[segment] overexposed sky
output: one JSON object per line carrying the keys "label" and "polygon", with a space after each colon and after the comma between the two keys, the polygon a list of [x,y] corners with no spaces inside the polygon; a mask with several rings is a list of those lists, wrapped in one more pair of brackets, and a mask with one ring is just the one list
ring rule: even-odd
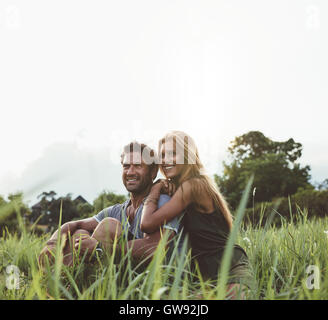
{"label": "overexposed sky", "polygon": [[82,194],[91,202],[104,187],[117,192],[124,192],[120,177],[119,156],[122,146],[132,139],[142,140],[155,147],[159,138],[171,129],[184,130],[195,138],[209,173],[222,173],[222,161],[227,160],[227,148],[234,137],[252,130],[259,130],[273,140],[282,141],[292,138],[303,144],[302,164],[310,164],[313,181],[320,182],[328,177],[328,135],[327,130],[328,108],[328,3],[324,0],[233,1],[229,0],[175,1],[140,0],[110,1],[11,1],[1,0],[0,5],[0,194],[6,196],[10,192],[21,190],[30,194],[52,189],[61,194]]}

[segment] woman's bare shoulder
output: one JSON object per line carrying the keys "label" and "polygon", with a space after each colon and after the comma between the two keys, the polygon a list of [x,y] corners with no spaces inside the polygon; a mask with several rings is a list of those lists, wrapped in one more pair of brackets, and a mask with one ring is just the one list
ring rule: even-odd
{"label": "woman's bare shoulder", "polygon": [[193,177],[183,182],[178,189],[183,196],[184,200],[185,200],[189,203],[193,202],[195,194],[195,190],[197,194],[201,189],[201,179]]}
{"label": "woman's bare shoulder", "polygon": [[206,181],[200,177],[194,177],[184,182],[185,184],[183,187],[187,197],[190,204],[194,205],[199,211],[205,213],[209,213],[213,211],[214,210],[213,201],[212,197],[211,197],[206,188],[204,182]]}
{"label": "woman's bare shoulder", "polygon": [[180,186],[178,188],[176,192],[176,194],[185,204],[186,205],[190,204],[192,197],[192,182],[189,181],[191,180],[187,180],[183,182],[182,182]]}
{"label": "woman's bare shoulder", "polygon": [[185,188],[190,191],[191,191],[193,187],[193,189],[196,189],[202,185],[203,181],[201,178],[197,177],[193,177],[187,180],[182,183],[182,187],[183,189]]}
{"label": "woman's bare shoulder", "polygon": [[198,178],[193,178],[195,177],[191,178],[183,182],[180,187],[181,187],[181,188],[185,193],[185,191],[187,192],[191,192],[193,187],[201,182],[202,181]]}

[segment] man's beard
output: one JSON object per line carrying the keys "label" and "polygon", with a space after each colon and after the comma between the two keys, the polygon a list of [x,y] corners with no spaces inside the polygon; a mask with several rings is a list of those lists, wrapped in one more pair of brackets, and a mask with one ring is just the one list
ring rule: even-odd
{"label": "man's beard", "polygon": [[148,188],[152,185],[152,181],[150,177],[147,177],[142,180],[140,180],[140,183],[136,185],[130,186],[127,185],[126,180],[124,183],[125,187],[127,190],[129,192],[137,195],[138,194],[144,193],[147,189]]}

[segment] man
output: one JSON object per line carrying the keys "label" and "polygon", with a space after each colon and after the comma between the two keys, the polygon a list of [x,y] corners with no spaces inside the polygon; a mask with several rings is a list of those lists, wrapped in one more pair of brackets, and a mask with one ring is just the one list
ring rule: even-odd
{"label": "man", "polygon": [[[110,207],[106,208],[93,217],[81,220],[68,222],[61,227],[60,234],[66,238],[66,242],[63,249],[63,263],[68,266],[73,264],[74,254],[74,250],[79,248],[80,256],[85,254],[89,259],[97,250],[110,252],[114,239],[123,236],[126,240],[126,249],[131,249],[132,257],[140,261],[150,258],[157,246],[160,239],[164,232],[169,232],[168,238],[172,238],[178,230],[179,224],[176,218],[164,225],[162,230],[159,230],[151,234],[143,234],[140,229],[140,225],[143,203],[149,193],[158,172],[158,166],[156,159],[155,152],[146,145],[136,142],[132,142],[125,147],[121,157],[122,169],[122,177],[123,183],[130,194],[130,198],[124,204],[117,204]],[[56,247],[58,236],[58,229],[47,243],[46,247],[41,251],[39,259],[41,264],[46,255],[51,259],[52,253]],[[169,196],[162,194],[158,203],[158,208],[166,203],[170,198]]]}

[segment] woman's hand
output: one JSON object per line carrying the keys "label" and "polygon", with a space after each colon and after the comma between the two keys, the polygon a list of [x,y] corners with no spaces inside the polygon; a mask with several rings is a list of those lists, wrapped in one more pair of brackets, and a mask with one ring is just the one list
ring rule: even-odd
{"label": "woman's hand", "polygon": [[176,189],[175,185],[170,181],[166,179],[160,179],[156,181],[152,188],[152,191],[157,191],[158,193],[162,193],[167,194],[170,196],[171,196],[175,193]]}

